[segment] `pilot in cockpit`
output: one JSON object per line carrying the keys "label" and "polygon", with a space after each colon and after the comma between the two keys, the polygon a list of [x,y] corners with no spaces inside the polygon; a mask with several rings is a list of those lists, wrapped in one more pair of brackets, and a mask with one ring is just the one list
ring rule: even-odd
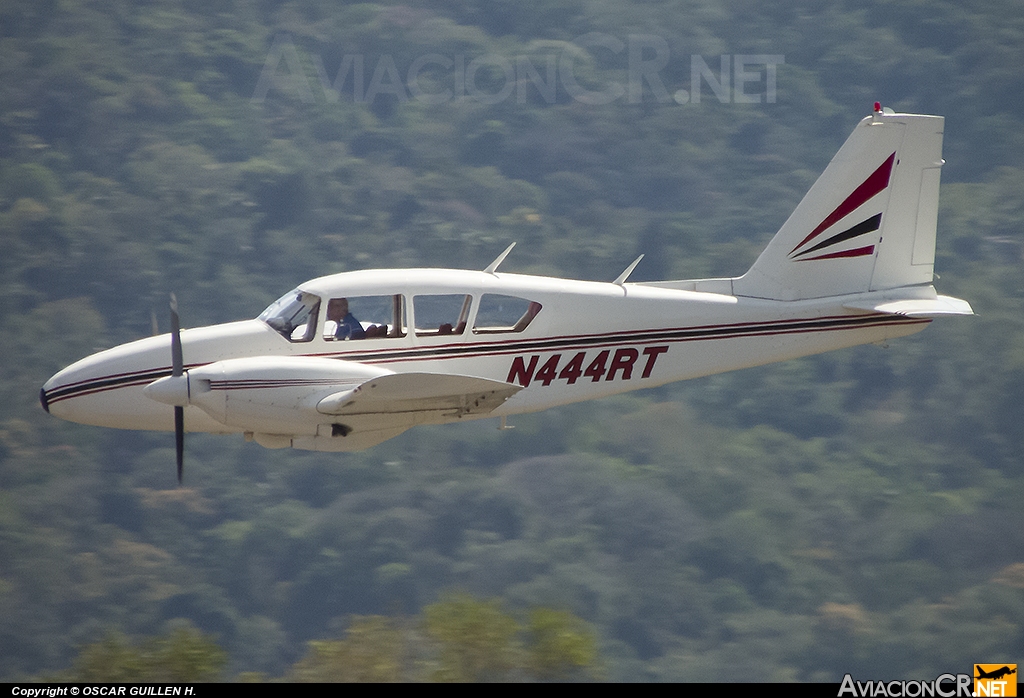
{"label": "pilot in cockpit", "polygon": [[336,298],[330,300],[328,304],[324,336],[329,339],[343,340],[348,339],[361,339],[365,337],[365,333],[360,323],[349,310],[349,304],[347,298]]}

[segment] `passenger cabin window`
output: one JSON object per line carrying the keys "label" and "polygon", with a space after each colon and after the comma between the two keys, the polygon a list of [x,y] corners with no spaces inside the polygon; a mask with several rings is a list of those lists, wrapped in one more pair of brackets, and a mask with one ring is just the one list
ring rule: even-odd
{"label": "passenger cabin window", "polygon": [[472,298],[470,295],[456,294],[435,294],[431,295],[416,295],[413,300],[415,324],[417,336],[462,335],[465,330]]}
{"label": "passenger cabin window", "polygon": [[526,328],[542,308],[540,303],[517,297],[495,294],[484,294],[481,298],[474,325],[473,332],[477,334],[521,332]]}
{"label": "passenger cabin window", "polygon": [[388,295],[340,297],[331,298],[328,302],[323,332],[323,338],[328,341],[402,337],[406,335],[406,324],[403,298],[401,294]]}
{"label": "passenger cabin window", "polygon": [[263,321],[291,342],[307,342],[312,340],[315,335],[316,325],[320,303],[320,297],[296,289],[283,296],[268,307],[258,318]]}

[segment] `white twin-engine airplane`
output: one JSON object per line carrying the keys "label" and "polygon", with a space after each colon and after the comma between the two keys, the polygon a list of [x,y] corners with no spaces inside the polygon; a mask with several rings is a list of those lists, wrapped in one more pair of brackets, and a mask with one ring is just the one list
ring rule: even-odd
{"label": "white twin-engine airplane", "polygon": [[337,451],[364,450],[414,426],[519,414],[638,389],[913,334],[938,316],[974,314],[966,301],[937,294],[932,285],[943,129],[943,117],[892,113],[877,107],[862,121],[747,273],[736,278],[626,283],[635,261],[611,284],[497,272],[510,247],[483,271],[431,269],[353,271],[315,279],[284,295],[253,320],[180,331],[172,300],[172,332],[103,351],[73,364],[48,380],[40,393],[43,407],[60,418],[90,425],[143,430],[175,430],[180,481],[183,432],[240,433],[266,447]]}

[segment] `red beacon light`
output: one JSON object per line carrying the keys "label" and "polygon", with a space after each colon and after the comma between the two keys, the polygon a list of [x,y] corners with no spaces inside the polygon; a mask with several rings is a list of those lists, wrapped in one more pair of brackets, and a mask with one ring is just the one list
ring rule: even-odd
{"label": "red beacon light", "polygon": [[882,111],[882,106],[880,102],[875,100],[874,105],[874,112],[877,113],[881,113]]}

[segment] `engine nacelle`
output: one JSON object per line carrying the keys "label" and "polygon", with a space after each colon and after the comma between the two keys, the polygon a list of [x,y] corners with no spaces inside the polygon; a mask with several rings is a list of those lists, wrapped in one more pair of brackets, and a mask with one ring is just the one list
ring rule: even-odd
{"label": "engine nacelle", "polygon": [[188,404],[196,406],[221,423],[250,432],[316,436],[319,425],[331,423],[331,417],[318,412],[316,406],[324,397],[341,391],[350,390],[370,379],[393,373],[387,369],[341,360],[307,357],[277,357],[266,356],[219,361],[187,371],[188,383]]}

